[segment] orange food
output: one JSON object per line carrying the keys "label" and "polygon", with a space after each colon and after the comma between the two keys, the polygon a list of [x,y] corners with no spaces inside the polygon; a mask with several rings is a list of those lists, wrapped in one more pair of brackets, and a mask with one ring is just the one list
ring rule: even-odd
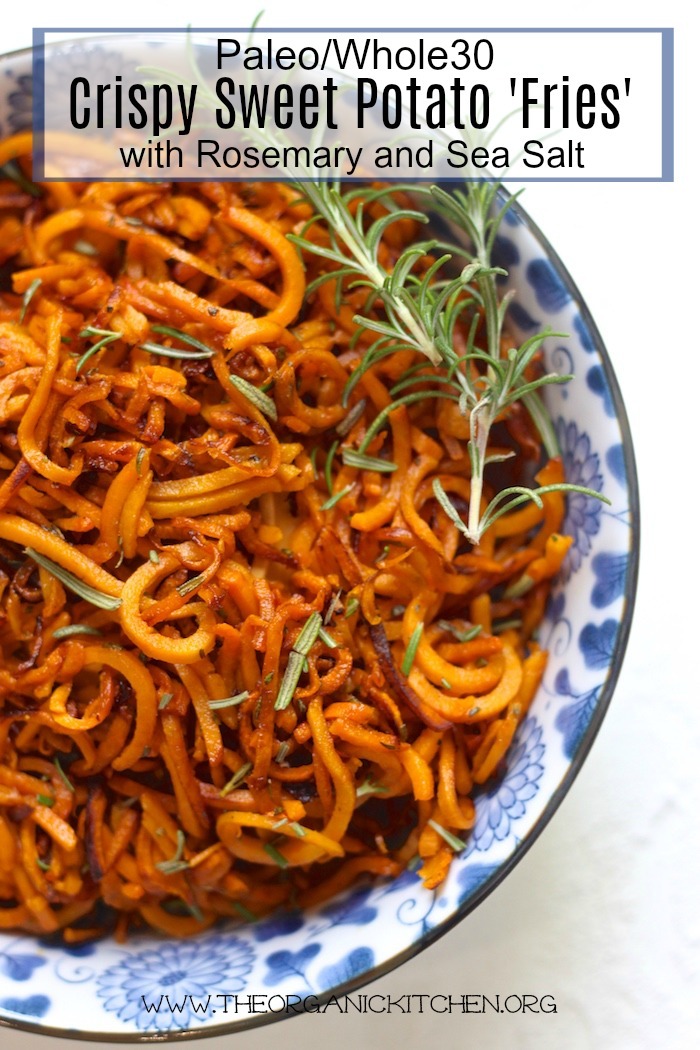
{"label": "orange food", "polygon": [[[363,876],[394,876],[416,857],[427,886],[439,885],[474,821],[473,786],[494,777],[541,678],[547,658],[533,639],[550,583],[568,548],[559,493],[500,518],[473,549],[434,497],[435,478],[461,514],[469,497],[468,429],[453,403],[430,396],[393,410],[366,450],[375,466],[344,463],[343,452],[358,449],[371,423],[392,401],[391,389],[420,358],[400,348],[369,368],[343,406],[343,388],[362,357],[366,339],[355,339],[354,313],[378,308],[361,289],[323,285],[305,297],[324,260],[302,257],[286,235],[308,222],[311,210],[285,187],[271,184],[73,184],[71,195],[47,182],[36,201],[0,179],[0,219],[21,220],[22,232],[3,261],[12,283],[0,295],[0,924],[42,934],[61,930],[70,942],[97,932],[149,926],[177,935],[191,934],[223,917],[264,914],[284,904],[317,903]],[[507,409],[492,431],[492,443],[517,454],[502,467],[509,484],[523,483],[534,439],[525,423],[509,429]],[[417,232],[403,222],[379,248],[386,268]],[[17,158],[28,174],[29,138],[18,136],[0,145],[0,161]],[[542,484],[564,480],[559,460],[539,464]],[[470,316],[454,329],[463,345]]]}

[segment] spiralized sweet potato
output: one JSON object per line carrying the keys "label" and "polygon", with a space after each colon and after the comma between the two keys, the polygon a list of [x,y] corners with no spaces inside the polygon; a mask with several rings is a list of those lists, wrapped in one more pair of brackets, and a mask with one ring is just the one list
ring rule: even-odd
{"label": "spiralized sweet potato", "polygon": [[[342,451],[356,448],[417,355],[399,348],[366,372],[343,408],[342,390],[362,355],[367,335],[355,339],[354,313],[378,309],[361,289],[326,284],[304,297],[324,260],[302,257],[286,235],[307,223],[311,210],[283,184],[44,184],[36,200],[0,179],[0,221],[11,222],[0,314],[0,925],[79,940],[143,925],[184,936],[228,916],[260,916],[283,904],[315,904],[363,876],[394,876],[416,858],[427,886],[439,885],[474,822],[473,787],[495,775],[536,690],[547,660],[534,638],[550,584],[570,543],[561,533],[564,499],[557,492],[499,519],[474,549],[433,496],[436,477],[459,511],[470,494],[466,423],[453,404],[431,396],[392,411],[367,450],[379,469],[345,464]],[[537,468],[538,444],[527,424],[507,412],[493,430],[491,451],[515,451],[506,468],[515,482]],[[0,165],[15,159],[30,178],[27,135],[0,143]],[[380,247],[385,267],[418,233],[403,222]],[[559,460],[539,463],[541,484],[563,480]],[[454,338],[462,341],[471,318],[464,314]]]}

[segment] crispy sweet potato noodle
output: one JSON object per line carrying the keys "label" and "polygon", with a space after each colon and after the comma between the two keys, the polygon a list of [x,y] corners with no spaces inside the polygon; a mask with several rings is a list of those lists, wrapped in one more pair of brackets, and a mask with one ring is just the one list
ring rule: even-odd
{"label": "crispy sweet potato noodle", "polygon": [[[0,925],[76,941],[145,926],[184,936],[231,915],[251,920],[284,905],[317,904],[361,877],[393,876],[412,863],[430,888],[439,885],[474,822],[473,787],[498,776],[506,751],[536,691],[547,660],[534,638],[550,585],[570,543],[560,532],[565,504],[556,492],[499,519],[473,550],[433,495],[436,478],[462,515],[469,499],[468,430],[454,403],[432,396],[392,411],[366,453],[387,463],[385,471],[345,464],[343,450],[357,449],[374,418],[392,402],[391,388],[414,366],[424,365],[424,389],[436,391],[435,372],[415,353],[397,349],[365,373],[344,408],[342,392],[371,337],[356,338],[355,313],[380,309],[359,289],[325,283],[305,300],[305,289],[320,274],[318,257],[302,258],[285,235],[307,224],[310,210],[286,184],[45,183],[34,196],[6,177],[0,180],[0,856]],[[511,451],[498,483],[562,480],[561,462],[533,460],[534,433],[514,409],[493,428],[494,452]],[[380,250],[386,267],[419,231],[405,220],[388,228]],[[0,164],[16,160],[31,179],[28,135],[0,143]],[[474,314],[466,309],[454,337],[462,348]],[[315,226],[306,234],[322,241],[328,234]]]}

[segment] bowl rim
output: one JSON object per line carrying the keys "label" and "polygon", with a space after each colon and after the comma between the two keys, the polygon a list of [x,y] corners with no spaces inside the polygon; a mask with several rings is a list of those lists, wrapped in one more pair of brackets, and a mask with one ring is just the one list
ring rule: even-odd
{"label": "bowl rim", "polygon": [[[538,242],[579,311],[601,363],[610,392],[621,436],[630,514],[629,558],[619,622],[612,660],[592,717],[562,779],[533,826],[516,845],[513,851],[464,903],[436,927],[425,932],[416,942],[356,977],[315,996],[315,1000],[321,1007],[332,998],[347,995],[366,985],[387,975],[435,943],[456,926],[501,884],[537,840],[561,805],[582,768],[605,717],[620,675],[633,621],[639,571],[641,526],[638,476],[629,419],[616,375],[608,352],[598,328],[576,283],[551,243],[518,200],[513,200],[510,211]],[[257,1015],[218,1025],[199,1029],[120,1033],[58,1028],[50,1025],[0,1016],[0,1026],[40,1035],[107,1043],[151,1043],[201,1039],[231,1035],[288,1019],[293,1015],[280,1012]],[[33,46],[0,54],[0,62],[33,56]],[[96,35],[85,38],[70,38],[50,45],[87,41],[91,43],[112,39],[115,34]]]}

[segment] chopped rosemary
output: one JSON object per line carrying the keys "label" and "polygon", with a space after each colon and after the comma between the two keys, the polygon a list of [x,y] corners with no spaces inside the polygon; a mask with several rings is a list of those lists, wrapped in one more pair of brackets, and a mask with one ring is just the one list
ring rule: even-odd
{"label": "chopped rosemary", "polygon": [[324,468],[324,475],[328,492],[331,496],[333,492],[332,464],[337,450],[339,446],[339,440],[334,440],[327,453]]}
{"label": "chopped rosemary", "polygon": [[141,477],[141,469],[143,460],[146,454],[146,449],[142,446],[138,451],[135,464],[137,476]]}
{"label": "chopped rosemary", "polygon": [[455,852],[460,852],[465,848],[466,844],[464,841],[456,836],[432,819],[429,819],[427,823],[434,829]]}
{"label": "chopped rosemary", "polygon": [[247,762],[242,765],[220,791],[220,796],[225,797],[239,785],[252,770],[253,766],[251,762]]}
{"label": "chopped rosemary", "polygon": [[229,379],[233,386],[264,415],[273,421],[277,421],[277,411],[275,403],[271,398],[245,379],[236,375],[229,375]]}
{"label": "chopped rosemary", "polygon": [[263,849],[280,868],[284,869],[288,867],[288,862],[286,858],[275,846],[270,843],[265,843]]}
{"label": "chopped rosemary", "polygon": [[78,359],[76,363],[76,375],[80,372],[85,363],[102,348],[121,338],[121,333],[104,329],[100,329],[93,326],[88,326],[79,332],[79,338],[87,338],[90,336],[99,336],[98,341],[86,350]]}
{"label": "chopped rosemary", "polygon": [[291,701],[304,668],[304,662],[322,627],[322,616],[317,612],[312,612],[298,636],[290,653],[284,676],[274,706],[275,710],[284,710]]}
{"label": "chopped rosemary", "polygon": [[45,806],[49,807],[53,807],[55,804],[55,799],[49,796],[42,794],[37,794],[36,798],[38,803]]}
{"label": "chopped rosemary", "polygon": [[362,416],[367,405],[367,399],[363,398],[353,406],[345,417],[336,427],[336,431],[341,437],[347,435],[355,424]]}
{"label": "chopped rosemary", "polygon": [[98,249],[91,243],[83,239],[79,239],[74,242],[73,247],[74,251],[87,256],[94,256],[98,255]]}
{"label": "chopped rosemary", "polygon": [[465,631],[462,631],[453,624],[448,621],[442,620],[437,621],[439,627],[453,635],[461,644],[475,639],[481,632],[483,628],[480,624],[474,625]]}
{"label": "chopped rosemary", "polygon": [[164,710],[168,705],[173,698],[174,694],[172,693],[163,693],[159,701],[158,708],[160,710]]}
{"label": "chopped rosemary", "polygon": [[71,590],[85,600],[102,609],[113,611],[121,607],[121,599],[105,594],[86,584],[73,574],[43,555],[31,548],[28,547],[24,549],[27,555]]}
{"label": "chopped rosemary", "polygon": [[279,743],[277,752],[275,758],[275,762],[280,765],[286,758],[288,754],[290,749],[290,745],[288,741],[283,741]]}
{"label": "chopped rosemary", "polygon": [[158,552],[154,549],[149,550],[149,559],[153,564],[158,565],[160,562],[160,558]]}
{"label": "chopped rosemary", "polygon": [[445,677],[441,677],[441,683],[444,688],[448,690],[452,690],[452,686],[451,684]]}
{"label": "chopped rosemary", "polygon": [[42,859],[37,856],[36,861],[37,866],[44,872],[50,870],[51,865]]}
{"label": "chopped rosemary", "polygon": [[289,827],[290,826],[298,837],[304,837],[307,833],[305,828],[300,824],[295,821],[290,823]]}
{"label": "chopped rosemary", "polygon": [[[326,228],[328,239],[315,240],[302,234],[288,236],[300,249],[326,260],[326,270],[311,287],[335,280],[339,290],[344,278],[367,290],[369,299],[382,307],[378,315],[367,309],[353,318],[357,329],[352,345],[369,332],[374,338],[346,385],[343,397],[344,406],[364,373],[383,358],[403,348],[419,352],[443,372],[431,376],[419,365],[397,383],[396,393],[410,389],[380,411],[364,435],[358,452],[363,453],[397,407],[439,397],[456,402],[469,423],[468,451],[471,467],[471,489],[466,522],[461,520],[438,481],[436,495],[446,512],[474,546],[486,530],[500,516],[528,500],[538,501],[541,491],[518,486],[498,493],[483,509],[484,471],[489,464],[488,447],[492,425],[509,406],[520,400],[529,412],[550,458],[558,454],[555,431],[537,393],[546,385],[569,382],[571,376],[549,373],[532,378],[530,366],[547,337],[559,334],[540,331],[515,348],[505,348],[502,334],[511,295],[500,298],[497,280],[507,272],[492,265],[491,258],[502,219],[516,198],[501,199],[501,186],[486,180],[446,192],[442,187],[418,184],[410,189],[418,204],[414,209],[402,207],[392,198],[392,188],[352,187],[343,192],[337,183],[310,181],[294,183]],[[409,245],[387,270],[382,260],[381,247],[386,228],[405,219],[428,224],[431,209],[467,234],[471,248],[455,245],[432,262],[430,256],[438,244],[437,240]],[[457,322],[467,329],[463,354],[454,349]],[[376,219],[369,218],[369,207],[378,200],[387,202],[385,213]],[[597,493],[577,486],[556,485],[558,491],[575,491],[606,500]],[[456,275],[448,276],[447,265],[455,266],[455,256],[464,260]],[[467,309],[472,321],[464,324]]]}
{"label": "chopped rosemary", "polygon": [[70,624],[63,627],[56,628],[52,633],[53,638],[59,640],[81,634],[100,637],[102,633],[99,629],[88,625],[78,624]]}
{"label": "chopped rosemary", "polygon": [[350,618],[360,607],[360,602],[355,596],[351,596],[346,603],[346,607],[344,617],[346,619]]}
{"label": "chopped rosemary", "polygon": [[518,630],[522,625],[522,619],[518,617],[506,620],[503,620],[493,624],[492,629],[492,634],[497,635],[512,629]]}
{"label": "chopped rosemary", "polygon": [[176,328],[164,325],[152,325],[151,330],[155,333],[178,339],[188,345],[202,352],[203,356],[210,357],[214,355],[214,351],[204,343],[192,336]]}
{"label": "chopped rosemary", "polygon": [[209,701],[209,705],[210,709],[215,710],[222,709],[238,705],[245,701],[250,696],[249,691],[244,691],[240,693],[227,698]]}
{"label": "chopped rosemary", "polygon": [[324,626],[329,625],[338,606],[341,600],[342,594],[342,590],[336,591],[331,600],[323,620]]}
{"label": "chopped rosemary", "polygon": [[58,757],[54,757],[54,763],[60,778],[68,789],[73,793],[75,792],[75,788],[63,769],[61,765]]}
{"label": "chopped rosemary", "polygon": [[210,359],[213,355],[211,350],[202,351],[189,350],[180,348],[170,347],[148,341],[139,344],[139,348],[151,354],[157,355],[173,359],[192,360]]}
{"label": "chopped rosemary", "polygon": [[402,673],[407,677],[410,673],[425,625],[421,621],[414,629],[408,643],[401,666]]}
{"label": "chopped rosemary", "polygon": [[156,863],[155,867],[164,874],[169,875],[175,874],[189,868],[189,862],[183,859],[183,854],[185,846],[185,833],[179,828],[176,834],[177,843],[175,852],[172,858]]}
{"label": "chopped rosemary", "polygon": [[25,192],[34,198],[39,200],[43,195],[43,191],[41,187],[34,183],[25,175],[17,161],[13,159],[9,161],[0,168],[0,175],[8,178],[12,181]]}
{"label": "chopped rosemary", "polygon": [[341,490],[327,499],[321,506],[320,509],[325,511],[331,509],[352,490],[352,485],[347,485]]}
{"label": "chopped rosemary", "polygon": [[24,321],[26,313],[33,298],[42,283],[41,278],[35,278],[27,288],[23,296],[19,318],[19,322],[21,325]]}
{"label": "chopped rosemary", "polygon": [[321,628],[322,618],[318,612],[314,612],[310,616],[299,634],[294,644],[293,649],[304,656],[308,654],[316,639]]}
{"label": "chopped rosemary", "polygon": [[469,531],[444,489],[438,477],[434,478],[432,487],[434,494],[440,505],[459,531],[469,538]]}
{"label": "chopped rosemary", "polygon": [[274,671],[271,671],[266,674],[263,680],[264,684],[265,684],[267,685],[271,683],[274,677]]}
{"label": "chopped rosemary", "polygon": [[200,573],[178,586],[176,589],[179,595],[183,597],[189,594],[198,588],[204,582],[204,574]]}
{"label": "chopped rosemary", "polygon": [[258,921],[258,917],[249,909],[245,905],[238,901],[232,901],[231,903],[234,910],[238,912],[244,920],[250,923],[255,923]]}
{"label": "chopped rosemary", "polygon": [[338,643],[329,633],[323,626],[319,630],[319,637],[327,647],[333,649],[338,647]]}
{"label": "chopped rosemary", "polygon": [[388,791],[388,788],[375,782],[371,776],[370,776],[361,784],[356,788],[356,798],[360,798],[370,794],[384,793]]}
{"label": "chopped rosemary", "polygon": [[398,469],[397,463],[377,457],[370,456],[353,449],[344,449],[342,456],[345,465],[358,468],[381,473],[392,473]]}

